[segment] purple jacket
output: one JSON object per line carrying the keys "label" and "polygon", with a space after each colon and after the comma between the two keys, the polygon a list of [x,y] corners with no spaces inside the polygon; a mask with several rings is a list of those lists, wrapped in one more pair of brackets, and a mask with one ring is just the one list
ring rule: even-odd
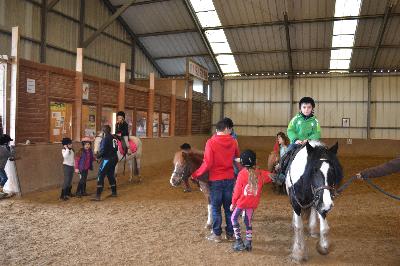
{"label": "purple jacket", "polygon": [[369,168],[361,172],[362,177],[367,178],[371,178],[384,176],[392,174],[398,172],[400,172],[400,156],[386,163],[379,165],[375,167]]}
{"label": "purple jacket", "polygon": [[75,162],[75,169],[78,169],[79,171],[88,170],[93,170],[93,164],[94,158],[92,150],[88,150],[90,151],[83,151],[81,156],[80,157],[76,157]]}

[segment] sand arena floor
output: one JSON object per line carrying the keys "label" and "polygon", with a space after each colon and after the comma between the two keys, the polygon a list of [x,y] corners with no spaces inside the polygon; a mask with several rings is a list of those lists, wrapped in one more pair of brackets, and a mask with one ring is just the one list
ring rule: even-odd
{"label": "sand arena floor", "polygon": [[[108,198],[101,202],[91,202],[88,197],[75,198],[65,202],[58,201],[59,189],[29,194],[20,199],[14,198],[0,201],[1,229],[0,265],[72,265],[76,264],[91,265],[242,265],[274,265],[291,264],[288,258],[292,241],[291,210],[287,197],[273,194],[270,184],[265,187],[261,203],[255,214],[253,226],[254,235],[253,252],[240,254],[231,252],[231,243],[225,242],[218,244],[205,241],[205,235],[209,232],[203,228],[206,220],[206,203],[201,193],[197,190],[191,193],[183,193],[181,188],[172,188],[169,184],[172,163],[162,163],[156,167],[143,169],[143,184],[129,184],[125,178],[119,178],[118,198]],[[335,207],[328,217],[330,227],[331,253],[326,256],[319,255],[315,249],[316,238],[306,237],[309,254],[308,265],[334,265],[341,264],[364,265],[400,265],[400,203],[374,191],[361,181],[355,181],[335,202]],[[347,177],[364,168],[384,162],[390,158],[365,158],[346,157],[341,159]],[[393,175],[374,181],[385,189],[400,195],[400,175]],[[88,190],[94,192],[95,182],[90,180]],[[107,190],[102,195],[107,196],[111,191]],[[265,157],[266,153],[261,153],[257,155]]]}

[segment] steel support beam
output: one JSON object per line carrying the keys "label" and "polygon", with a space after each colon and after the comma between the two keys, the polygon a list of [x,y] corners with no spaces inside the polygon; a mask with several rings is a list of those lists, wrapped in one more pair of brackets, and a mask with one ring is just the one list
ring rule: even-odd
{"label": "steel support beam", "polygon": [[285,34],[286,38],[287,50],[289,66],[289,70],[288,74],[289,84],[290,95],[289,97],[290,103],[289,110],[289,122],[293,114],[293,107],[294,83],[293,78],[294,80],[293,73],[292,53],[291,47],[290,38],[289,26],[288,17],[286,12],[284,12],[284,18]]}
{"label": "steel support beam", "polygon": [[54,0],[50,2],[49,2],[47,6],[47,11],[49,11],[61,0]]}
{"label": "steel support beam", "polygon": [[203,41],[204,45],[205,45],[210,56],[220,76],[223,77],[223,73],[212,51],[211,46],[208,41],[203,30],[202,31],[201,25],[189,0],[182,0],[185,6],[191,17],[194,24],[195,24],[198,31]]}
{"label": "steel support beam", "polygon": [[79,20],[79,24],[78,41],[78,47],[82,47],[84,39],[85,20],[85,0],[80,0]]}
{"label": "steel support beam", "polygon": [[[145,5],[158,3],[163,2],[167,2],[172,0],[147,0],[149,1],[144,1],[131,4],[130,6],[136,6]],[[116,5],[112,7],[119,9],[117,8],[119,8],[123,5]]]}
{"label": "steel support beam", "polygon": [[131,62],[130,75],[131,75],[130,79],[130,83],[134,84],[133,83],[135,79],[135,64],[136,50],[135,41],[132,37],[131,54]]}
{"label": "steel support beam", "polygon": [[385,32],[390,14],[393,6],[393,2],[390,0],[388,0],[388,2],[385,9],[385,12],[382,23],[380,26],[379,32],[378,33],[378,37],[375,44],[373,56],[371,59],[369,67],[370,71],[370,73],[373,69],[377,58],[378,52],[382,42],[383,36]]}
{"label": "steel support beam", "polygon": [[[144,46],[139,40],[136,35],[131,29],[124,19],[122,17],[118,17],[117,19],[135,42],[138,47],[140,48],[143,53],[148,59],[152,64],[157,71],[162,75],[160,76],[165,76],[165,74],[162,70],[156,63],[152,56],[148,53],[147,49]],[[103,0],[104,3],[108,8],[111,12],[115,12],[115,7],[111,4],[110,0]]]}
{"label": "steel support beam", "polygon": [[47,29],[47,0],[43,0],[42,2],[41,11],[41,17],[40,24],[41,29],[40,46],[40,63],[46,63],[46,49]]}
{"label": "steel support beam", "polygon": [[[371,15],[355,16],[335,17],[319,18],[313,19],[293,20],[289,20],[288,23],[291,24],[315,23],[320,22],[331,22],[345,20],[357,20],[376,19],[383,18],[385,14],[381,14],[377,15]],[[212,27],[206,27],[203,29],[204,31],[208,30],[229,29],[234,29],[254,27],[280,26],[284,25],[284,21],[272,21],[270,22],[257,23],[245,24],[227,25]],[[400,16],[400,13],[392,13],[389,17],[396,17]]]}
{"label": "steel support beam", "polygon": [[170,31],[156,32],[149,33],[137,34],[137,37],[141,38],[157,36],[170,35],[177,34],[190,33],[194,33],[198,31],[195,29],[184,29],[182,30],[174,30]]}
{"label": "steel support beam", "polygon": [[113,15],[109,17],[106,22],[102,24],[96,32],[91,35],[88,39],[83,42],[82,46],[83,48],[87,48],[89,44],[90,44],[112,23],[125,11],[129,8],[131,4],[135,2],[137,0],[130,0],[127,2],[121,7],[112,14]]}
{"label": "steel support beam", "polygon": [[220,119],[221,121],[224,117],[224,106],[225,102],[224,97],[224,90],[225,80],[221,78],[220,80],[221,90],[221,106],[220,115]]}

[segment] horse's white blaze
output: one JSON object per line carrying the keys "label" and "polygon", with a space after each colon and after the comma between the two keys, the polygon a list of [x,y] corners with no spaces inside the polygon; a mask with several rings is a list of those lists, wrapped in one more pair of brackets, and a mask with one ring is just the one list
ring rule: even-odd
{"label": "horse's white blaze", "polygon": [[174,186],[173,181],[174,176],[177,170],[178,163],[176,163],[174,167],[174,170],[171,176],[170,180],[170,184],[173,186]]}
{"label": "horse's white blaze", "polygon": [[[323,210],[329,211],[333,205],[333,201],[332,200],[330,191],[328,189],[324,189],[323,192]],[[325,182],[325,186],[328,186],[327,177],[328,176],[329,164],[325,162],[323,162],[320,169],[324,176]]]}
{"label": "horse's white blaze", "polygon": [[287,175],[286,182],[287,189],[289,188],[297,182],[300,178],[304,172],[306,166],[305,162],[307,162],[307,156],[308,158],[307,150],[305,147],[298,152],[293,161],[290,167]]}

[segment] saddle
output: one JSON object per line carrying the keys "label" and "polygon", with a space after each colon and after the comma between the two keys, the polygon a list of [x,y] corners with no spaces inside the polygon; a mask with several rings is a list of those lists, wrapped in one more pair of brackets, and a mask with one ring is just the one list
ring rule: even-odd
{"label": "saddle", "polygon": [[[129,140],[129,147],[128,147],[130,150],[132,154],[136,152],[137,151],[137,147],[135,143],[130,138]],[[118,144],[118,148],[119,152],[123,155],[126,155],[126,152],[124,151],[122,143],[120,139],[118,137],[117,140]]]}

